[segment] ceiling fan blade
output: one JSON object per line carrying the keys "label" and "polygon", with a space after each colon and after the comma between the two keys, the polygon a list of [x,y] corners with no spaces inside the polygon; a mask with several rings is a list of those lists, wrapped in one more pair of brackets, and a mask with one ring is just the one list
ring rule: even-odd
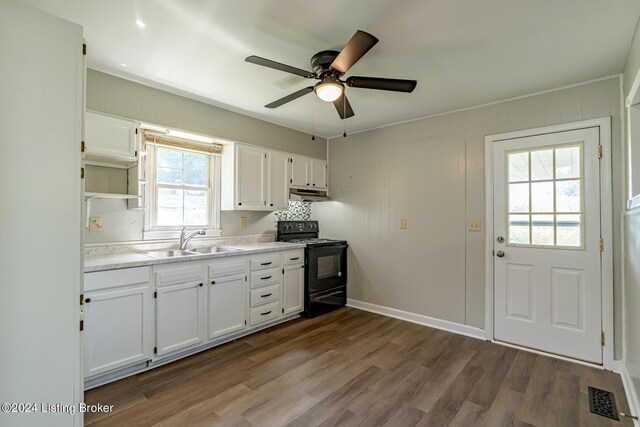
{"label": "ceiling fan blade", "polygon": [[331,68],[339,72],[344,74],[379,41],[377,38],[370,34],[360,30],[358,30],[341,51],[331,64]]}
{"label": "ceiling fan blade", "polygon": [[253,55],[246,58],[245,61],[251,63],[263,66],[281,71],[286,72],[307,78],[311,78],[314,77],[313,73],[305,70],[301,69],[277,62],[264,58]]}
{"label": "ceiling fan blade", "polygon": [[346,83],[349,87],[371,89],[411,93],[417,85],[417,80],[410,80],[394,79],[370,77],[353,76],[346,79]]}
{"label": "ceiling fan blade", "polygon": [[265,105],[266,108],[276,108],[287,103],[307,94],[313,91],[313,85],[302,89],[284,97],[277,100],[269,104]]}
{"label": "ceiling fan blade", "polygon": [[332,101],[339,115],[342,119],[348,118],[354,116],[354,113],[350,104],[346,96],[343,91],[343,95],[334,101]]}

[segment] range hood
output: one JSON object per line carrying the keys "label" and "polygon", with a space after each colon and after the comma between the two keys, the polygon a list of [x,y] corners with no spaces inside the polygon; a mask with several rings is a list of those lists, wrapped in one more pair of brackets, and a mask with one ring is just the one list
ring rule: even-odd
{"label": "range hood", "polygon": [[314,202],[325,201],[330,201],[329,197],[327,196],[327,192],[323,190],[306,189],[290,188],[289,200],[294,201]]}

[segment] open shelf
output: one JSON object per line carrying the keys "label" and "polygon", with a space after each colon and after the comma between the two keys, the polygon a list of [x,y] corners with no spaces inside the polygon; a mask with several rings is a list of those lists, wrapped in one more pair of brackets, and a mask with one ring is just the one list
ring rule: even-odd
{"label": "open shelf", "polygon": [[118,199],[122,200],[135,199],[141,199],[143,196],[138,195],[107,193],[85,192],[84,197],[86,204],[86,229],[90,228],[89,227],[89,223],[91,214],[91,202],[96,199]]}

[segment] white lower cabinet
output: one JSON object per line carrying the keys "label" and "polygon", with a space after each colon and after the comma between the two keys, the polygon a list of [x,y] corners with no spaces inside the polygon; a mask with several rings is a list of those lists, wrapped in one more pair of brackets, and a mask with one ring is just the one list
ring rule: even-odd
{"label": "white lower cabinet", "polygon": [[140,362],[151,360],[151,338],[150,269],[146,267],[91,273],[85,274],[85,291],[83,303],[84,319],[84,375],[88,378]]}
{"label": "white lower cabinet", "polygon": [[212,278],[208,287],[208,338],[212,339],[242,330],[246,327],[246,274],[231,276]]}
{"label": "white lower cabinet", "polygon": [[206,293],[203,274],[204,270],[202,263],[195,262],[188,266],[161,266],[154,269],[156,313],[156,345],[155,352],[157,356],[161,356],[201,344],[205,341]]}
{"label": "white lower cabinet", "polygon": [[282,299],[283,303],[283,315],[288,315],[302,312],[304,308],[303,291],[304,293],[304,271],[302,263],[297,265],[289,265],[284,267],[283,282],[283,295]]}

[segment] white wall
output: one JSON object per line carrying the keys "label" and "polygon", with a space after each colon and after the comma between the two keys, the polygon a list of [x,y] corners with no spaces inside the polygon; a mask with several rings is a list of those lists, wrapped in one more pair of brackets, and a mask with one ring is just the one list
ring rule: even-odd
{"label": "white wall", "polygon": [[[625,243],[624,264],[624,361],[629,372],[632,385],[635,389],[636,395],[640,392],[640,207],[625,213],[624,219],[623,238]],[[640,35],[637,28],[625,67],[624,76],[624,93],[625,97],[629,94],[635,78],[640,69]],[[638,175],[640,171],[636,169],[634,173]],[[638,164],[632,167],[639,168]]]}
{"label": "white wall", "polygon": [[[209,135],[224,139],[232,140],[322,159],[326,159],[326,140],[317,137],[313,142],[310,135],[236,113],[106,74],[93,70],[87,70],[87,109]],[[85,232],[85,243],[137,241],[142,239],[143,215],[142,211],[128,211],[123,200],[93,200],[91,215],[100,217],[102,222],[102,232]],[[275,233],[275,217],[272,213],[223,211],[220,216],[224,236]],[[94,184],[109,185],[97,177],[93,183],[87,181],[87,188]],[[116,172],[108,174],[110,180],[120,180]],[[246,228],[240,228],[240,217],[246,217]]]}
{"label": "white wall", "polygon": [[[484,137],[488,135],[612,115],[615,235],[620,236],[620,216],[623,204],[622,177],[623,151],[620,116],[620,79],[612,78],[601,81],[474,109],[387,127],[329,141],[329,177],[332,202],[313,204],[313,217],[320,220],[324,235],[347,239],[350,245],[349,260],[349,298],[478,327],[484,328],[485,269],[484,232],[466,232],[466,223],[472,220],[484,220],[485,205],[484,186]],[[621,284],[620,242],[614,242],[616,308],[621,307]],[[408,218],[408,230],[399,230],[400,218]],[[621,316],[617,309],[616,330],[620,330]]]}
{"label": "white wall", "polygon": [[[81,203],[80,156],[83,64],[81,27],[11,0],[1,0],[0,5],[0,147],[0,293],[0,402],[77,405],[82,398],[80,361],[79,301],[81,278]],[[0,413],[0,426],[80,426],[81,418],[62,413],[43,413],[39,411],[31,414]]]}

